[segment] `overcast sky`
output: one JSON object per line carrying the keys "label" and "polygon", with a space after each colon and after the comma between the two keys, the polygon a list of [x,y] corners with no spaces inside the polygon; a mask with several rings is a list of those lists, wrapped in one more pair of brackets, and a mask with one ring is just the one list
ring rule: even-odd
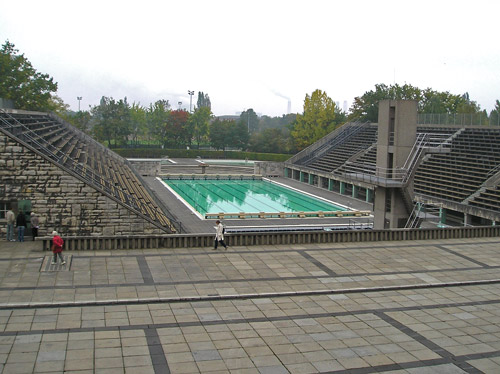
{"label": "overcast sky", "polygon": [[342,107],[345,100],[350,108],[353,98],[373,89],[376,83],[403,84],[460,94],[465,92],[489,112],[500,97],[500,63],[499,30],[500,0],[455,1],[417,1],[251,0],[107,1],[0,0],[0,42],[10,41],[27,57],[39,72],[50,74],[58,84],[58,95],[74,110],[78,109],[77,96],[81,96],[81,110],[98,104],[102,95],[147,105],[160,99],[168,99],[173,107],[189,107],[188,90],[194,90],[193,105],[200,90],[210,95],[214,115],[233,114],[252,108],[258,113],[274,116],[285,114],[290,99],[292,112],[302,112],[305,95],[320,88]]}

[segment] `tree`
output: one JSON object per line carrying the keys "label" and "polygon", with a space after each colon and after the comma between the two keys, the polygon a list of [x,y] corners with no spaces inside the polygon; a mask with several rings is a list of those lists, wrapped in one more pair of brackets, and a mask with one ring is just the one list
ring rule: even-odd
{"label": "tree", "polygon": [[396,84],[392,86],[388,86],[384,84],[375,84],[375,91],[370,91],[366,92],[360,97],[355,97],[349,118],[363,121],[378,122],[378,103],[382,100],[390,99],[393,100],[416,100],[420,102],[422,98],[422,92],[420,89],[407,84],[400,86]]}
{"label": "tree", "polygon": [[205,106],[197,107],[194,112],[189,119],[190,125],[193,130],[192,135],[197,144],[198,148],[199,148],[201,142],[206,139],[208,135],[209,124],[210,118],[211,120],[212,114],[210,108]]}
{"label": "tree", "polygon": [[249,134],[247,130],[247,125],[243,122],[239,121],[234,123],[228,131],[229,138],[228,139],[228,145],[236,148],[243,149],[243,150],[247,148],[249,140]]}
{"label": "tree", "polygon": [[112,140],[115,146],[126,143],[131,132],[130,113],[126,97],[122,100],[116,101],[112,98],[103,97],[101,99],[99,106],[95,106],[92,110],[95,122],[94,129],[94,136],[100,141],[108,141],[108,147],[112,147]]}
{"label": "tree", "polygon": [[428,88],[424,90],[407,84],[400,86],[397,84],[389,86],[382,84],[376,84],[374,90],[366,92],[361,96],[355,98],[349,117],[350,120],[358,120],[374,122],[378,122],[378,103],[382,100],[418,100],[418,113],[428,113],[437,114],[480,113],[480,106],[474,101],[470,100],[468,93],[461,95],[457,95],[447,92],[439,92]]}
{"label": "tree", "polygon": [[71,123],[77,128],[82,131],[88,134],[90,134],[91,128],[91,113],[87,111],[79,111],[73,115],[71,119]]}
{"label": "tree", "polygon": [[46,110],[58,113],[62,115],[62,116],[69,111],[70,107],[68,104],[64,103],[64,101],[60,97],[56,95],[52,95],[48,100]]}
{"label": "tree", "polygon": [[211,103],[208,94],[204,94],[203,92],[198,92],[197,107],[198,108],[206,107],[210,109],[211,111]]}
{"label": "tree", "polygon": [[231,129],[235,126],[235,121],[229,120],[221,120],[217,118],[209,125],[209,139],[212,146],[218,150],[220,149],[224,150],[229,144],[229,139],[232,133]]}
{"label": "tree", "polygon": [[461,96],[458,103],[457,104],[457,113],[471,113],[471,114],[480,112],[480,106],[474,101],[470,100],[469,95],[467,92]]}
{"label": "tree", "polygon": [[254,132],[258,130],[259,123],[259,119],[257,115],[252,108],[249,109],[241,113],[239,122],[243,123],[246,127],[248,132],[250,133]]}
{"label": "tree", "polygon": [[272,128],[268,128],[260,132],[252,134],[250,141],[249,149],[256,152],[271,153],[288,153],[290,148],[290,139],[288,134],[286,134],[286,129]]}
{"label": "tree", "polygon": [[498,100],[496,100],[495,109],[490,112],[490,116],[489,121],[490,125],[494,125],[499,126],[500,124],[500,101]]}
{"label": "tree", "polygon": [[166,130],[167,142],[169,146],[178,147],[181,145],[190,144],[191,134],[188,134],[186,127],[188,123],[188,112],[184,110],[175,110],[170,112],[170,116],[168,117]]}
{"label": "tree", "polygon": [[110,99],[103,96],[100,101],[100,103],[98,106],[94,106],[91,111],[95,122],[93,128],[93,134],[96,139],[101,142],[108,141],[108,146],[112,145],[111,144],[111,137],[112,132],[110,126],[108,126],[111,120],[112,116],[110,108]]}
{"label": "tree", "polygon": [[141,106],[139,104],[133,103],[130,109],[131,132],[132,138],[134,144],[138,144],[139,137],[144,136],[147,130],[147,125],[146,110]]}
{"label": "tree", "polygon": [[26,57],[17,50],[14,45],[7,40],[0,51],[0,97],[12,100],[15,107],[20,109],[48,111],[54,109],[54,102],[50,101],[52,93],[57,91],[57,85],[48,74],[42,74],[36,71]]}
{"label": "tree", "polygon": [[299,150],[303,149],[318,140],[332,131],[339,125],[336,120],[337,112],[335,104],[332,99],[328,97],[326,93],[320,90],[315,90],[310,97],[307,93],[304,101],[303,114],[298,115],[292,131],[291,134]]}
{"label": "tree", "polygon": [[149,130],[151,137],[159,142],[163,147],[167,146],[167,125],[168,119],[170,115],[170,105],[168,100],[157,100],[154,104],[150,104],[149,110],[147,112],[147,122]]}
{"label": "tree", "polygon": [[115,113],[115,117],[113,120],[113,127],[114,133],[115,145],[123,145],[128,143],[128,139],[132,131],[132,126],[131,117],[130,106],[127,101],[126,97],[122,100],[121,98],[116,104]]}
{"label": "tree", "polygon": [[258,130],[262,131],[266,129],[279,128],[285,128],[296,120],[296,113],[291,113],[289,114],[284,114],[280,117],[271,117],[264,115],[260,117],[259,121]]}

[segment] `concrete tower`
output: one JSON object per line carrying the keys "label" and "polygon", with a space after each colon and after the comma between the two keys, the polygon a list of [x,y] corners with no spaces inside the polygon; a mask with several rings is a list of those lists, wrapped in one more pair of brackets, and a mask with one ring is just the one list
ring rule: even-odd
{"label": "concrete tower", "polygon": [[375,216],[374,229],[393,228],[400,228],[404,226],[409,216],[409,212],[413,191],[412,181],[402,181],[402,177],[405,173],[406,162],[412,150],[416,140],[417,108],[417,102],[413,100],[384,100],[379,103],[377,157],[377,176],[381,182],[376,187],[374,208]]}

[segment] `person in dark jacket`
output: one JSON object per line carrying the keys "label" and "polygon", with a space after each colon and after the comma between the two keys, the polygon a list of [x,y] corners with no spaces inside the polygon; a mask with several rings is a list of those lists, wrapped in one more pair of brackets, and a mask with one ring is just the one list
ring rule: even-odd
{"label": "person in dark jacket", "polygon": [[27,224],[25,216],[23,211],[20,211],[16,219],[16,225],[18,229],[18,241],[20,242],[24,242],[24,234],[26,227]]}

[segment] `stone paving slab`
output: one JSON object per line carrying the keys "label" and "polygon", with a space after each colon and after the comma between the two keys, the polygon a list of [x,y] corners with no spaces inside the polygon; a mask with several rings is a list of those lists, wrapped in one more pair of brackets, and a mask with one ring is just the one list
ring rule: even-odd
{"label": "stone paving slab", "polygon": [[331,244],[296,246],[235,247],[226,252],[199,249],[97,252],[64,252],[72,259],[68,268],[41,271],[48,256],[34,243],[0,243],[0,373],[29,372],[184,373],[492,373],[500,372],[500,238],[454,240]]}

